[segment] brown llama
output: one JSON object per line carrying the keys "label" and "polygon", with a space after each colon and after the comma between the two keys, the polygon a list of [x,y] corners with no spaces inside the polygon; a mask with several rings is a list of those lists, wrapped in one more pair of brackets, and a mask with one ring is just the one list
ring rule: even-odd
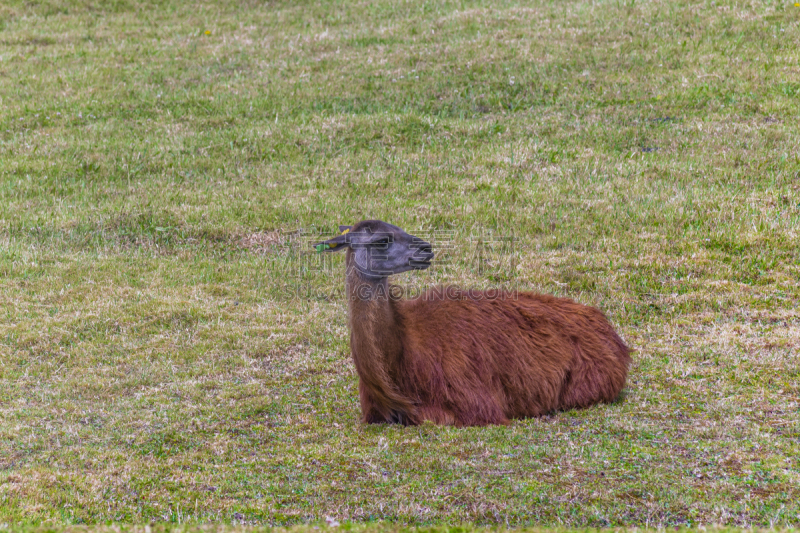
{"label": "brown llama", "polygon": [[568,299],[539,294],[465,291],[450,287],[431,290],[413,299],[393,298],[397,288],[387,284],[388,275],[428,268],[433,257],[430,244],[403,231],[399,227],[377,220],[365,220],[353,226],[339,226],[344,233],[314,246],[319,251],[346,250],[346,279],[352,357],[358,374],[361,409],[365,423],[393,422],[416,426],[424,421],[461,426],[478,426],[509,423],[509,419],[539,416],[556,411],[615,401],[624,385],[631,352],[599,310]]}

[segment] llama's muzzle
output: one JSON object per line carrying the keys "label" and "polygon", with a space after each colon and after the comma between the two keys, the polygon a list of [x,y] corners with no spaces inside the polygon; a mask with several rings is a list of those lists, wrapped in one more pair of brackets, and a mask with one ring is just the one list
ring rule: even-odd
{"label": "llama's muzzle", "polygon": [[409,263],[413,268],[422,270],[428,268],[431,264],[431,262],[434,257],[430,243],[424,242],[424,241],[414,245],[416,251],[410,259]]}

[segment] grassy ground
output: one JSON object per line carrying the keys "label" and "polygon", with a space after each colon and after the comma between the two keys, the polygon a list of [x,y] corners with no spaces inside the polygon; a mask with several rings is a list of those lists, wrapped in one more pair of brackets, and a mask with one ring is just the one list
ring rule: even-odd
{"label": "grassy ground", "polygon": [[[328,527],[328,523],[296,525],[286,527],[272,526],[245,526],[234,524],[211,523],[199,524],[176,524],[162,522],[145,525],[115,524],[99,525],[71,525],[63,527],[43,526],[16,526],[5,530],[17,533],[121,533],[303,533],[344,531],[352,533],[503,533],[511,531],[522,533],[572,533],[579,531],[586,533],[593,533],[601,530],[585,528],[579,530],[563,527],[531,527],[510,529],[496,526],[490,528],[466,524],[455,526],[441,525],[413,526],[384,522],[360,523],[356,524],[348,522]],[[702,527],[702,531],[710,533],[754,533],[765,532],[776,533],[797,531],[794,529],[772,528],[767,529],[751,528],[745,529],[728,526]],[[605,528],[601,531],[624,533],[628,531],[643,533],[664,533],[667,529]],[[696,531],[701,528],[679,528],[671,530],[685,533]]]}
{"label": "grassy ground", "polygon": [[[313,2],[3,1],[0,13],[0,524],[61,526],[80,523],[219,522],[258,525],[381,520],[411,525],[463,523],[554,526],[799,525],[800,508],[800,7],[786,1],[661,1],[381,0]],[[442,260],[438,268],[397,280],[406,285],[510,286],[567,296],[601,307],[636,351],[625,396],[619,403],[486,429],[360,425],[354,369],[349,361],[341,257],[323,263],[305,247],[314,234],[370,217],[381,218],[433,239]]]}

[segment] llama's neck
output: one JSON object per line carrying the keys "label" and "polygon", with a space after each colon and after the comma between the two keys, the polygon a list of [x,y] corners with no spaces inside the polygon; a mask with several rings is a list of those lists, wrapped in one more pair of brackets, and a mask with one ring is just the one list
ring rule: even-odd
{"label": "llama's neck", "polygon": [[401,324],[389,296],[387,278],[376,280],[367,279],[356,270],[352,253],[348,249],[347,256],[347,298],[348,296],[351,350],[356,369],[363,384],[369,388],[376,401],[389,411],[408,410],[410,406],[408,402],[398,390],[393,378],[402,355]]}

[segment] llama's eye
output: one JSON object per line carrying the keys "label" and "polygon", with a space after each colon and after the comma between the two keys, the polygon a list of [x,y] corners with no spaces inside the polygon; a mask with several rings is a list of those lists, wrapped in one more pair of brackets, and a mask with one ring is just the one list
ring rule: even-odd
{"label": "llama's eye", "polygon": [[374,243],[372,244],[381,245],[388,245],[389,243],[389,238],[383,238],[372,242]]}

